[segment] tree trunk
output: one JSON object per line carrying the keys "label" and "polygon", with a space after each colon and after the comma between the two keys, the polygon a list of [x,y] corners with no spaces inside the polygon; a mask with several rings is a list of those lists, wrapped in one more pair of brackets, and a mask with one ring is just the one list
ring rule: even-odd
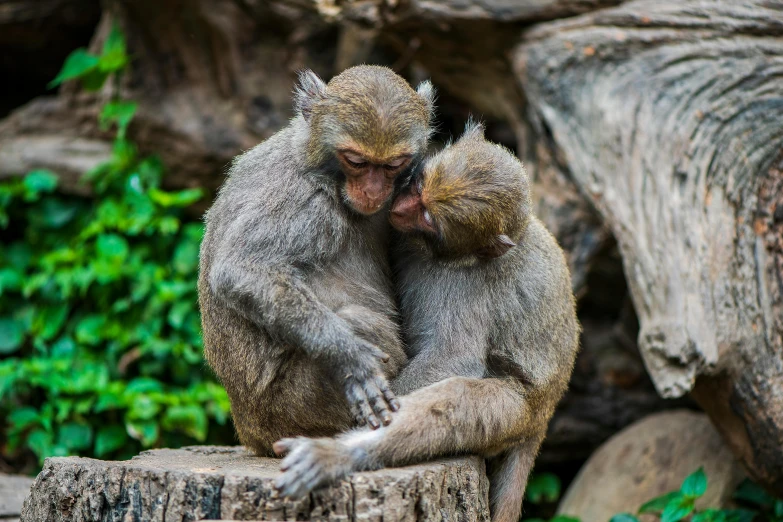
{"label": "tree trunk", "polygon": [[639,341],[644,360],[661,395],[676,398],[691,391],[754,477],[783,495],[783,221],[783,5],[779,2],[664,1],[638,0],[619,7],[534,27],[513,54],[514,65],[531,108],[574,180],[599,211],[617,239],[641,328]]}
{"label": "tree trunk", "polygon": [[279,466],[279,460],[254,457],[241,447],[198,446],[174,450],[168,449],[147,451],[127,462],[109,462],[73,457],[48,459],[35,481],[22,509],[22,522],[59,521],[79,522],[113,520],[193,521],[206,519],[348,521],[405,521],[448,520],[464,522],[489,521],[488,486],[483,460],[476,457],[439,461],[423,465],[356,474],[330,488],[316,491],[305,499],[278,498],[273,485]]}

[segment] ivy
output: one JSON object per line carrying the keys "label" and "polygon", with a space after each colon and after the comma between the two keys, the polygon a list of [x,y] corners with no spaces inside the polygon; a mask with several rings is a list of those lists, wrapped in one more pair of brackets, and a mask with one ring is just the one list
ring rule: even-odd
{"label": "ivy", "polygon": [[[74,455],[116,458],[130,457],[143,448],[219,440],[228,442],[234,439],[228,426],[229,404],[225,392],[204,368],[196,286],[199,248],[204,226],[186,215],[185,209],[205,196],[200,189],[169,191],[161,186],[166,170],[157,156],[143,156],[126,135],[138,108],[135,102],[116,99],[105,104],[98,119],[103,129],[116,129],[110,158],[86,174],[82,180],[93,192],[91,199],[58,193],[58,176],[49,170],[35,170],[21,177],[0,183],[0,416],[3,420],[0,451],[7,460],[31,450],[41,461],[48,456]],[[51,86],[76,79],[88,90],[100,88],[108,78],[123,71],[129,62],[124,36],[115,25],[97,56],[81,48],[71,53]]]}

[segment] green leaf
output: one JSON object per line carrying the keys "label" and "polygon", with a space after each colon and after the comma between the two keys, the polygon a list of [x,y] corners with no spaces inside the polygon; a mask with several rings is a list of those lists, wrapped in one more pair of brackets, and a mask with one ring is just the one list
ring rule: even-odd
{"label": "green leaf", "polygon": [[561,483],[559,477],[552,473],[536,473],[531,478],[528,483],[525,494],[528,501],[534,504],[540,504],[546,502],[556,502],[560,496],[561,492]]}
{"label": "green leaf", "polygon": [[678,499],[682,497],[682,494],[678,491],[673,491],[655,498],[647,502],[641,506],[638,513],[641,514],[649,513],[660,514],[672,500],[676,498]]}
{"label": "green leaf", "polygon": [[115,23],[112,28],[104,43],[98,66],[101,70],[107,72],[113,72],[118,71],[125,67],[128,61],[128,57],[126,53],[126,44],[124,35],[117,24]]}
{"label": "green leaf", "polygon": [[18,350],[21,346],[24,340],[25,334],[25,329],[24,325],[20,320],[12,318],[0,318],[0,354],[9,354]]}
{"label": "green leaf", "polygon": [[168,408],[163,419],[164,426],[170,429],[175,429],[179,430],[201,442],[205,441],[207,433],[208,420],[204,409],[196,405],[189,405],[185,406],[173,406]]}
{"label": "green leaf", "polygon": [[580,519],[574,517],[562,515],[558,515],[551,519],[550,522],[581,522]]}
{"label": "green leaf", "polygon": [[44,458],[54,455],[54,447],[52,434],[46,431],[40,429],[32,432],[27,439],[27,445],[36,455],[39,459],[39,461],[43,461]]}
{"label": "green leaf", "polygon": [[694,509],[694,503],[693,498],[684,496],[682,497],[672,499],[666,506],[661,516],[661,522],[678,522],[690,514]]}
{"label": "green leaf", "polygon": [[96,241],[96,249],[99,256],[107,259],[114,263],[122,263],[127,257],[129,253],[129,246],[126,239],[116,234],[101,234]]}
{"label": "green leaf", "polygon": [[700,497],[706,492],[708,480],[702,466],[700,468],[687,477],[683,482],[680,491],[684,496],[694,499]]}
{"label": "green leaf", "polygon": [[691,517],[691,522],[725,522],[725,514],[720,511],[712,509],[707,509],[703,511],[695,514]]}
{"label": "green leaf", "polygon": [[146,395],[137,395],[133,401],[128,412],[128,418],[136,420],[147,420],[155,418],[161,410],[161,406],[150,397]]}
{"label": "green leaf", "polygon": [[91,427],[87,424],[75,423],[65,423],[58,429],[58,444],[70,450],[84,450],[88,448],[92,445],[92,440],[93,432]]}
{"label": "green leaf", "polygon": [[97,68],[88,72],[80,78],[81,84],[85,90],[93,92],[100,90],[109,76],[110,73],[99,70]]}
{"label": "green leaf", "polygon": [[735,509],[731,510],[721,510],[725,517],[725,522],[753,522],[758,513],[756,511],[745,509]]}
{"label": "green leaf", "polygon": [[11,412],[8,416],[8,420],[14,430],[19,431],[40,423],[41,419],[39,412],[35,408],[29,407],[22,407]]}
{"label": "green leaf", "polygon": [[138,104],[134,102],[125,102],[118,101],[108,103],[104,106],[99,117],[100,124],[102,129],[106,130],[112,122],[117,124],[118,130],[117,138],[124,139],[126,131],[138,108]]}
{"label": "green leaf", "polygon": [[36,211],[37,220],[35,220],[45,227],[53,229],[61,228],[72,220],[80,207],[76,204],[64,201],[58,198],[51,197],[42,200],[39,207]]}
{"label": "green leaf", "polygon": [[638,518],[633,515],[629,513],[622,513],[616,515],[611,518],[609,522],[639,522]]}
{"label": "green leaf", "polygon": [[81,77],[93,70],[98,66],[99,59],[88,53],[85,48],[80,48],[73,51],[67,58],[62,68],[56,77],[48,84],[50,89],[68,80]]}
{"label": "green leaf", "polygon": [[51,171],[43,169],[30,171],[25,177],[23,181],[23,185],[26,191],[26,201],[34,201],[41,193],[51,193],[56,189],[58,182],[58,176]]}
{"label": "green leaf", "polygon": [[173,192],[169,192],[153,188],[149,192],[150,198],[157,204],[165,208],[172,207],[185,207],[199,200],[203,197],[204,193],[202,189],[189,189]]}
{"label": "green leaf", "polygon": [[127,432],[122,426],[116,425],[109,425],[100,428],[97,433],[95,439],[95,453],[97,457],[102,457],[123,447],[129,440]]}
{"label": "green leaf", "polygon": [[745,479],[738,487],[733,496],[734,499],[756,506],[768,508],[772,506],[775,501],[774,497],[769,494],[760,486],[748,479]]}
{"label": "green leaf", "polygon": [[170,310],[168,316],[168,322],[173,328],[178,329],[182,328],[183,325],[188,314],[192,311],[194,311],[193,304],[187,301],[179,301],[174,304]]}
{"label": "green leaf", "polygon": [[773,511],[776,517],[781,518],[783,518],[783,500],[778,499],[775,502]]}
{"label": "green leaf", "polygon": [[159,392],[163,391],[163,387],[161,383],[155,379],[144,377],[138,377],[129,382],[125,391],[130,394],[139,393]]}
{"label": "green leaf", "polygon": [[159,425],[153,420],[148,420],[144,421],[131,421],[126,424],[127,433],[133,438],[140,441],[144,447],[148,447],[153,445],[159,437]]}
{"label": "green leaf", "polygon": [[68,313],[68,307],[65,303],[41,308],[33,323],[33,332],[44,340],[50,340],[59,332],[66,320]]}
{"label": "green leaf", "polygon": [[12,268],[2,268],[0,271],[0,295],[10,290],[18,290],[22,287],[24,273]]}
{"label": "green leaf", "polygon": [[103,329],[106,323],[106,317],[102,315],[92,315],[86,317],[79,322],[75,331],[75,335],[77,342],[92,345],[98,344],[103,339]]}

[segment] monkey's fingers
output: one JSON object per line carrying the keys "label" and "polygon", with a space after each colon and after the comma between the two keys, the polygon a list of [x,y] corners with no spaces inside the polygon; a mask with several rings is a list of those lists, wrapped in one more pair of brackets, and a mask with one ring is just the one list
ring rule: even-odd
{"label": "monkey's fingers", "polygon": [[357,423],[361,426],[368,424],[373,429],[377,429],[380,425],[374,413],[364,389],[354,377],[349,377],[346,386],[346,394],[354,416]]}
{"label": "monkey's fingers", "polygon": [[365,355],[369,355],[376,359],[381,361],[385,363],[390,360],[390,356],[374,344],[361,340],[359,340],[359,345],[360,349],[358,353]]}
{"label": "monkey's fingers", "polygon": [[381,376],[376,376],[365,388],[365,393],[373,410],[384,426],[389,425],[392,419],[391,414],[387,406],[386,392],[392,393],[389,391],[387,381]]}
{"label": "monkey's fingers", "polygon": [[399,411],[401,405],[399,401],[391,390],[387,388],[383,391],[384,397],[389,404],[392,411],[394,412]]}
{"label": "monkey's fingers", "polygon": [[277,456],[282,456],[288,454],[295,446],[297,442],[297,438],[285,438],[278,441],[273,444],[273,450]]}

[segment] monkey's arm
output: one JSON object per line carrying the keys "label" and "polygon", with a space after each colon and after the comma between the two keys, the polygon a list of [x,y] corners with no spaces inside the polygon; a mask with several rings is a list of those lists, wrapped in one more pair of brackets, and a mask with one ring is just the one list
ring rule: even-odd
{"label": "monkey's arm", "polygon": [[472,453],[491,456],[526,439],[538,440],[538,431],[532,428],[534,413],[522,385],[513,378],[479,378],[453,377],[421,389],[401,398],[402,407],[391,424],[375,431],[359,430],[340,435],[335,439],[309,439],[305,438],[285,439],[275,444],[274,449],[279,454],[288,453],[281,466],[285,473],[278,481],[276,486],[285,495],[300,496],[318,487],[339,479],[354,471],[408,464],[447,455]]}
{"label": "monkey's arm", "polygon": [[395,411],[399,406],[381,371],[379,362],[389,358],[382,350],[356,335],[346,321],[318,300],[293,267],[281,265],[244,263],[226,259],[213,265],[209,274],[210,286],[217,299],[284,343],[301,348],[313,358],[327,361],[324,367],[334,372],[334,378],[344,383],[348,400],[359,424],[369,423],[373,427],[379,427],[378,417],[386,425],[392,420],[386,404]]}

